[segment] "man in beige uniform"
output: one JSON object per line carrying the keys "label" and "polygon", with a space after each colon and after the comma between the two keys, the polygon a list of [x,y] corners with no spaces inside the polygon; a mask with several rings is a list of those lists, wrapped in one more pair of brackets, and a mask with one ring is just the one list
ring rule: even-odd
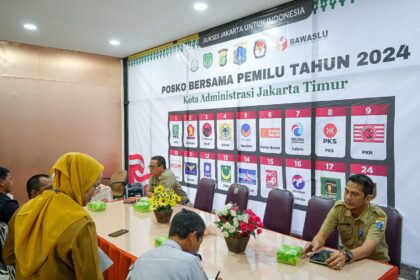
{"label": "man in beige uniform", "polygon": [[331,233],[336,229],[338,230],[344,249],[331,255],[327,262],[328,266],[334,269],[340,269],[347,263],[364,258],[368,258],[381,261],[389,261],[388,251],[388,247],[385,241],[385,232],[387,220],[387,216],[378,206],[369,204],[374,197],[375,191],[375,185],[370,178],[362,174],[356,174],[348,177],[344,198],[344,202],[337,202],[329,213],[320,230],[314,238],[312,242],[308,242],[305,246],[304,251],[305,254],[319,250],[325,243]]}
{"label": "man in beige uniform", "polygon": [[151,176],[149,180],[148,188],[146,194],[147,197],[151,197],[154,189],[157,185],[162,184],[166,188],[172,188],[177,195],[181,197],[181,201],[180,204],[188,206],[193,207],[187,195],[177,180],[174,174],[170,169],[166,169],[166,163],[165,159],[161,156],[155,156],[151,158],[149,166]]}

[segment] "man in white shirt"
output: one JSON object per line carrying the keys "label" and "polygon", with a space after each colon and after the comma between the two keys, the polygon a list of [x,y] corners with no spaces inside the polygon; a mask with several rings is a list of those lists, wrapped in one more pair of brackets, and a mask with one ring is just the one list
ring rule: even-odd
{"label": "man in white shirt", "polygon": [[169,234],[169,239],[159,247],[150,251],[139,257],[130,270],[126,280],[145,279],[188,280],[186,279],[197,280],[206,280],[208,279],[201,265],[201,256],[197,254],[204,237],[204,232],[206,228],[204,221],[198,214],[189,210],[183,209],[175,215],[171,223]]}

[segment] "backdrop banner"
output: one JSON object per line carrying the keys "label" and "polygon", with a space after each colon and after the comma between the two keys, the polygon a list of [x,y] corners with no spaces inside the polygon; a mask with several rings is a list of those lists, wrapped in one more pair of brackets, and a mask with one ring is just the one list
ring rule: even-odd
{"label": "backdrop banner", "polygon": [[417,145],[420,128],[418,87],[420,74],[420,32],[417,21],[420,1],[348,1],[303,1],[292,2],[129,57],[128,62],[128,88],[129,170],[130,182],[140,182],[147,185],[150,174],[146,166],[153,155],[163,155],[167,161],[167,167],[173,171],[193,202],[199,180],[204,177],[215,179],[217,188],[213,207],[217,209],[223,206],[228,187],[233,183],[245,184],[250,190],[249,206],[262,216],[269,191],[276,188],[291,190],[295,198],[292,231],[298,234],[302,232],[308,201],[314,194],[342,200],[347,176],[356,173],[368,174],[377,185],[376,204],[394,207],[403,215],[402,262],[420,267],[420,224],[418,220],[420,193],[415,177],[420,161]]}

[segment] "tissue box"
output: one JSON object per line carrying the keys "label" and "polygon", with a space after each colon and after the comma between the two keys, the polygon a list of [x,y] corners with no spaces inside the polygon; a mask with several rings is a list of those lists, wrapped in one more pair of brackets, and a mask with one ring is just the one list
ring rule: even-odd
{"label": "tissue box", "polygon": [[298,265],[300,258],[301,260],[303,250],[302,247],[298,246],[287,245],[283,245],[277,252],[277,262],[280,263],[291,265],[295,266]]}
{"label": "tissue box", "polygon": [[139,201],[134,204],[133,205],[134,209],[137,211],[145,213],[150,211],[150,203],[148,198],[142,197]]}
{"label": "tissue box", "polygon": [[155,247],[159,247],[160,246],[167,240],[169,239],[166,237],[156,237],[155,240]]}
{"label": "tissue box", "polygon": [[102,201],[92,201],[88,203],[87,208],[88,210],[96,212],[103,211],[106,209],[106,203]]}

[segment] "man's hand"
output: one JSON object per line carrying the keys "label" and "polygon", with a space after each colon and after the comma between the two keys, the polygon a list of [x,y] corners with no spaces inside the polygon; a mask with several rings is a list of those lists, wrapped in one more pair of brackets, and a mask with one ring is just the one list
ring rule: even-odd
{"label": "man's hand", "polygon": [[320,249],[322,246],[319,242],[318,240],[314,240],[311,242],[307,242],[304,247],[303,252],[303,257],[306,257],[308,253],[311,253],[316,251]]}
{"label": "man's hand", "polygon": [[344,252],[342,251],[336,251],[338,252],[334,252],[326,261],[327,265],[331,268],[337,270],[341,270],[344,265],[345,265],[346,261],[346,256]]}

